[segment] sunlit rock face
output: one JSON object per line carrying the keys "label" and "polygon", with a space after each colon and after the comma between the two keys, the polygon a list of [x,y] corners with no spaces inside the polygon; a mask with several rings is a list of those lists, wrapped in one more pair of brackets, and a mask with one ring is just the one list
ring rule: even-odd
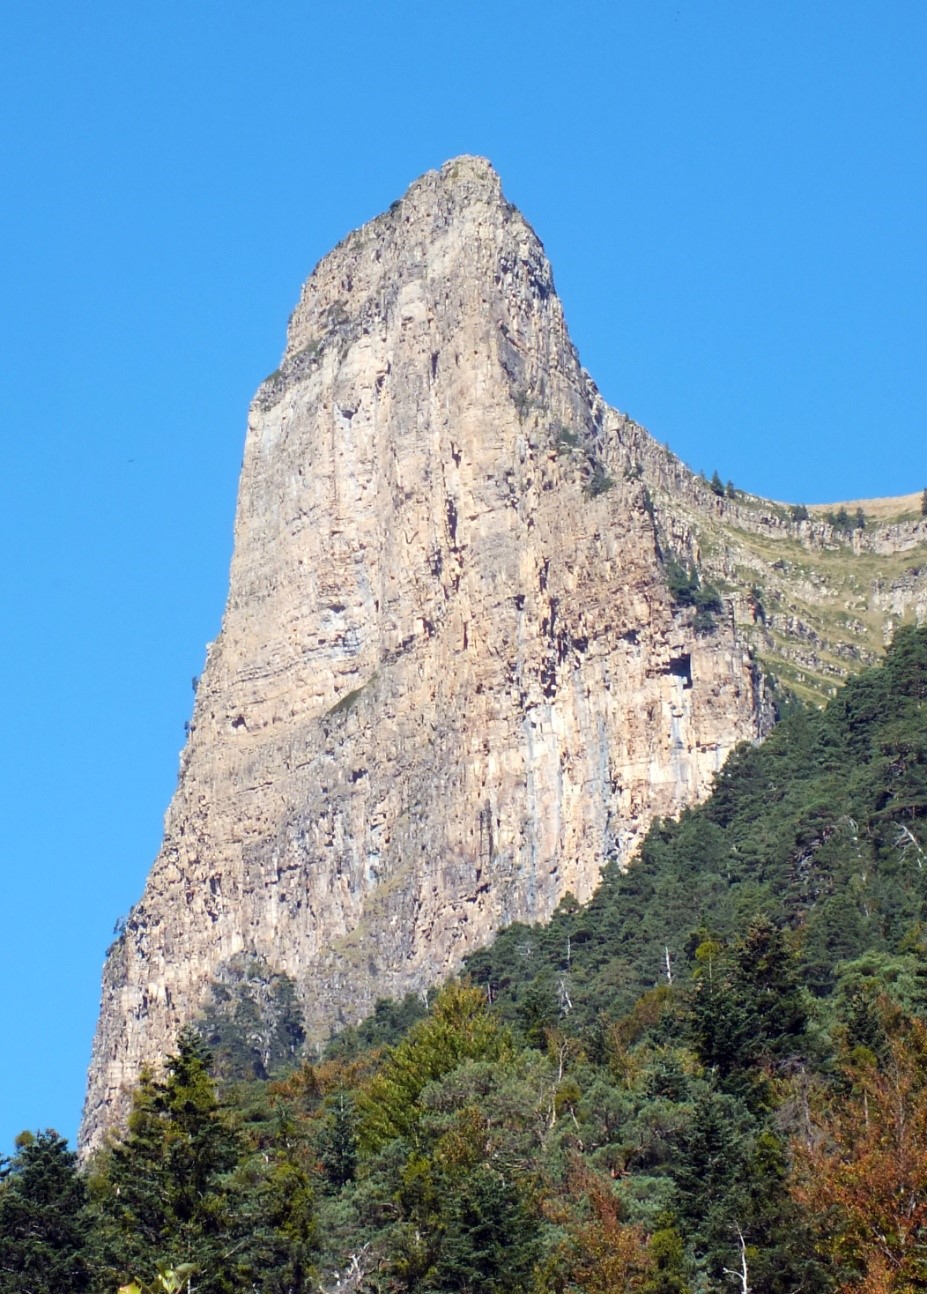
{"label": "sunlit rock face", "polygon": [[733,745],[759,736],[765,722],[758,675],[727,610],[706,633],[671,602],[640,462],[646,434],[605,405],[572,347],[543,248],[485,160],[465,156],[423,176],[390,211],[349,236],[312,273],[291,320],[282,366],[258,390],[249,417],[226,613],[204,670],[163,842],[143,895],[107,960],[82,1136],[85,1152],[122,1116],[140,1067],[169,1050],[217,966],[244,950],[293,977],[313,1040],[365,1015],[376,999],[433,984],[507,922],[548,918],[566,891],[588,899],[607,856],[626,860],[654,816],[670,814],[703,795]]}

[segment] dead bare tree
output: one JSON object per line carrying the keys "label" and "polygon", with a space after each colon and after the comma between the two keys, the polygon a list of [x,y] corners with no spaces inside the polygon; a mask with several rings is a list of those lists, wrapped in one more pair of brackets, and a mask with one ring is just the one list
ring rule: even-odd
{"label": "dead bare tree", "polygon": [[916,862],[919,870],[923,869],[926,855],[918,840],[906,825],[898,823],[894,843],[895,847],[900,850],[903,857],[913,848]]}
{"label": "dead bare tree", "polygon": [[740,1284],[741,1294],[750,1294],[749,1275],[746,1254],[746,1244],[741,1230],[738,1225],[737,1232],[741,1255],[741,1264],[739,1270],[723,1268],[724,1273],[732,1277]]}
{"label": "dead bare tree", "polygon": [[361,1290],[374,1265],[369,1243],[351,1255],[343,1271],[335,1271],[328,1282],[318,1285],[319,1294],[356,1294]]}
{"label": "dead bare tree", "polygon": [[567,1015],[573,1008],[573,1006],[567,986],[566,977],[562,977],[558,984],[558,1003],[561,1016]]}

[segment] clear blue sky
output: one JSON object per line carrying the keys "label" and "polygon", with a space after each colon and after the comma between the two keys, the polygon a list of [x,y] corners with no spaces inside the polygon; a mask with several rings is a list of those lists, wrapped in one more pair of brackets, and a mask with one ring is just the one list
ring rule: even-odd
{"label": "clear blue sky", "polygon": [[386,207],[421,172],[462,151],[486,154],[547,246],[579,353],[605,394],[693,465],[757,492],[805,503],[911,491],[927,485],[924,214],[927,209],[927,7],[922,0],[752,3],[736,0],[418,3],[200,1],[37,3],[9,7],[0,48],[0,184],[2,507],[2,835],[0,841],[0,1150],[26,1125],[75,1134],[98,999],[100,965],[116,919],[137,899],[156,849],[205,645],[220,625],[247,404],[259,380],[279,362],[287,316],[313,263],[347,232]]}

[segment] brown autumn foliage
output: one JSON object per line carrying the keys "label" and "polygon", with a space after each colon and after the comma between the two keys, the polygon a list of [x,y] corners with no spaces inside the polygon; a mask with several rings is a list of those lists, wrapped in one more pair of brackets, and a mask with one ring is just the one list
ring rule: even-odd
{"label": "brown autumn foliage", "polygon": [[585,1199],[590,1215],[587,1220],[570,1224],[568,1237],[554,1256],[541,1286],[546,1290],[568,1291],[572,1294],[633,1294],[644,1289],[654,1267],[643,1228],[623,1222],[621,1204],[608,1181],[577,1159],[572,1166],[569,1178],[569,1192],[575,1201]]}
{"label": "brown autumn foliage", "polygon": [[808,1211],[819,1237],[819,1248],[838,1274],[838,1294],[903,1294],[927,1288],[927,1027],[915,1019],[896,1023],[881,1066],[871,1053],[856,1054],[844,1071],[851,1090],[823,1102],[813,1114],[810,1135],[793,1143],[794,1197]]}
{"label": "brown autumn foliage", "polygon": [[327,1097],[340,1091],[350,1090],[360,1086],[378,1060],[377,1052],[360,1058],[348,1060],[335,1059],[316,1062],[304,1061],[301,1066],[282,1078],[274,1080],[268,1085],[270,1097],[299,1102],[305,1112],[313,1111]]}

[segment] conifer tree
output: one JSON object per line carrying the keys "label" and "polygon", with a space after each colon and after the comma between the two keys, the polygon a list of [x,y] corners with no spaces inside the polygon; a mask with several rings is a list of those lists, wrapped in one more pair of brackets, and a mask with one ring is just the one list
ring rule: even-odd
{"label": "conifer tree", "polygon": [[362,1149],[377,1150],[396,1137],[414,1135],[420,1118],[418,1099],[427,1084],[449,1073],[465,1060],[499,1060],[510,1046],[507,1034],[487,1012],[485,997],[480,990],[452,982],[443,989],[434,1003],[431,1015],[413,1027],[407,1036],[391,1053],[382,1069],[358,1102],[359,1125],[358,1138]]}
{"label": "conifer tree", "polygon": [[76,1156],[68,1149],[67,1142],[51,1129],[37,1134],[23,1133],[17,1140],[18,1150],[0,1187],[0,1294],[79,1294],[88,1288],[88,1271],[85,1259],[89,1227],[85,1186],[76,1169]]}
{"label": "conifer tree", "polygon": [[239,1166],[235,1176],[236,1218],[242,1287],[258,1289],[264,1294],[306,1294],[317,1289],[317,1237],[315,1196],[319,1165],[305,1130],[286,1107],[279,1107],[268,1135],[261,1138],[246,1161]]}
{"label": "conifer tree", "polygon": [[507,1291],[517,1294],[529,1287],[530,1274],[538,1251],[538,1223],[514,1184],[504,1175],[481,1166],[461,1179],[447,1199],[442,1220],[442,1243],[435,1267],[437,1289],[478,1294],[502,1294]]}
{"label": "conifer tree", "polygon": [[320,1132],[318,1149],[320,1165],[331,1188],[340,1189],[354,1177],[357,1161],[357,1141],[352,1097],[341,1090],[331,1102]]}
{"label": "conifer tree", "polygon": [[116,1285],[132,1278],[151,1280],[159,1264],[170,1267],[189,1262],[196,1268],[198,1289],[204,1294],[222,1294],[235,1288],[233,1204],[229,1174],[241,1154],[241,1144],[219,1099],[209,1070],[210,1056],[197,1032],[186,1028],[179,1037],[177,1053],[168,1059],[166,1079],[156,1080],[150,1072],[144,1074],[135,1094],[126,1134],[100,1156],[93,1182],[98,1227],[101,1271]]}

